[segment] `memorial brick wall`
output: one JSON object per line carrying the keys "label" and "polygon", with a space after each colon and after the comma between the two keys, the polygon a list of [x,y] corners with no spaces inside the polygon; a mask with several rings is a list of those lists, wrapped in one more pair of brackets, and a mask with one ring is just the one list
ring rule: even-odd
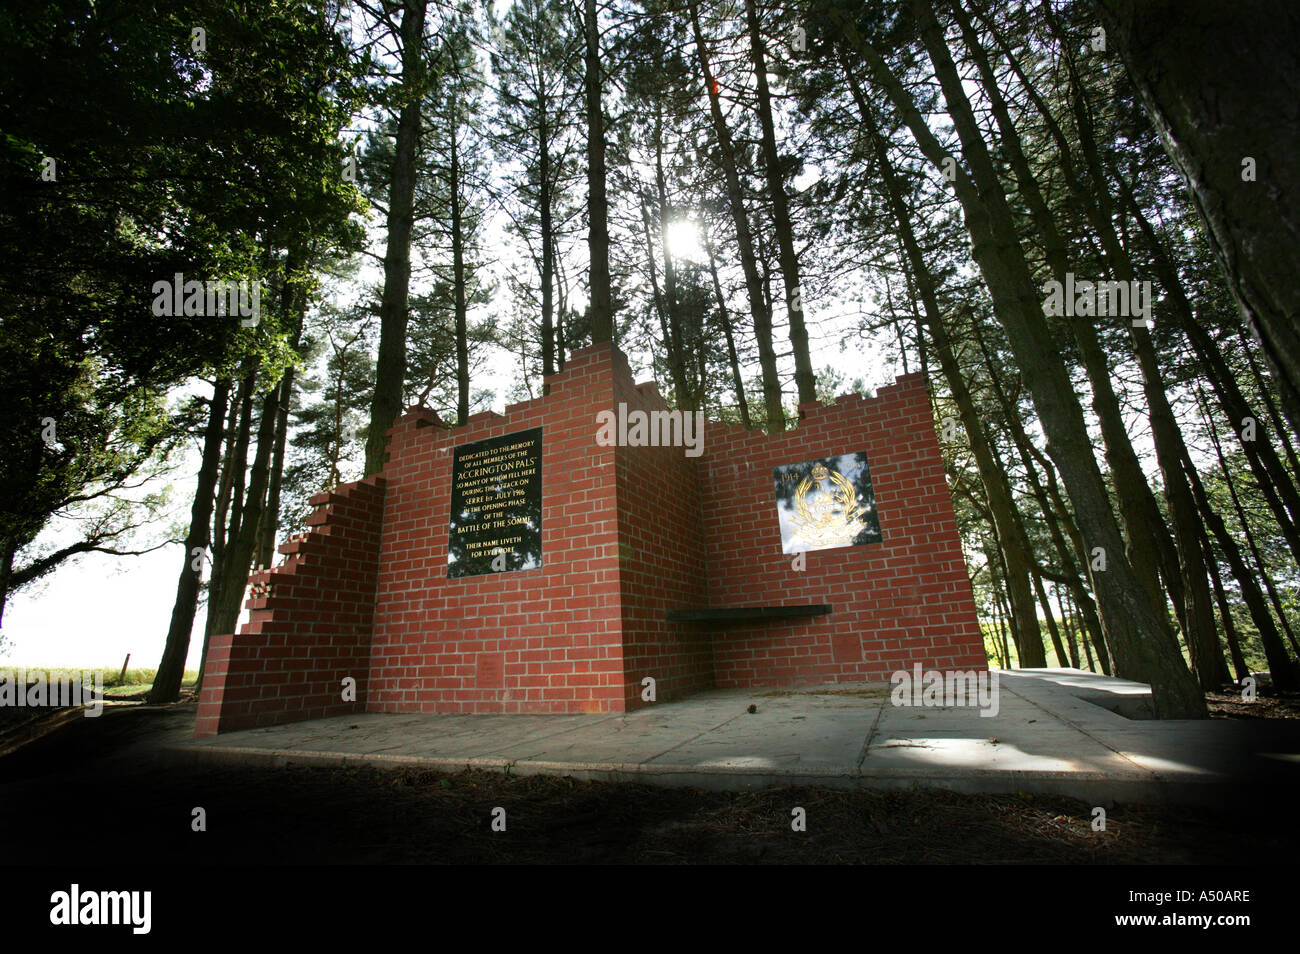
{"label": "memorial brick wall", "polygon": [[[614,449],[594,445],[593,408],[608,404],[613,378],[608,355],[592,350],[572,356],[561,373],[552,377],[550,395],[509,407],[504,415],[488,412],[472,416],[464,427],[446,431],[428,412],[406,415],[394,426],[385,477],[388,482],[372,647],[369,711],[520,712],[618,711],[623,706]],[[540,568],[448,578],[448,551],[451,483],[455,447],[536,428],[542,427],[542,548]]]}
{"label": "memorial brick wall", "polygon": [[[832,613],[807,620],[730,627],[714,643],[714,669],[717,686],[784,685],[887,679],[889,674],[923,660],[927,669],[985,669],[987,663],[923,375],[910,373],[871,397],[842,395],[833,406],[803,405],[797,428],[775,435],[710,423],[707,428],[701,479],[710,599],[720,605],[752,605],[766,602],[775,591],[789,604],[824,603],[835,607]],[[859,451],[867,452],[882,538],[881,543],[806,552],[801,570],[794,569],[795,557],[781,552],[776,508],[750,503],[772,495],[772,470],[779,465]]]}
{"label": "memorial brick wall", "polygon": [[[635,384],[622,352],[603,344],[574,353],[543,397],[472,417],[463,427],[448,429],[429,410],[411,410],[392,427],[389,460],[381,475],[323,496],[310,533],[281,547],[287,564],[253,576],[252,619],[237,634],[214,639],[200,707],[199,734],[347,712],[555,713],[618,712],[644,706],[644,679],[653,678],[656,703],[715,686],[792,686],[882,679],[919,661],[926,669],[985,669],[985,656],[923,377],[907,374],[872,398],[845,396],[830,407],[804,406],[796,429],[775,435],[707,422],[697,457],[678,447],[607,445],[596,438],[599,411],[666,411],[654,384]],[[866,452],[880,541],[811,551],[802,560],[782,551],[773,468]],[[832,612],[804,619],[687,622],[666,619],[672,610],[829,604]],[[356,679],[356,702],[341,701],[340,686],[347,677]]]}

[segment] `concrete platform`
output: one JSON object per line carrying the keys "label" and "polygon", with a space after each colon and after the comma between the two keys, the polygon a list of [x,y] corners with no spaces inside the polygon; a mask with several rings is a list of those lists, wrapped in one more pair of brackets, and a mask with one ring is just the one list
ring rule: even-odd
{"label": "concrete platform", "polygon": [[372,713],[242,731],[172,746],[193,757],[309,764],[421,767],[452,773],[468,768],[722,789],[744,789],[801,784],[840,788],[935,787],[967,792],[1060,794],[1104,805],[1118,801],[1219,803],[1233,795],[1293,797],[1300,788],[1300,722],[1260,720],[1159,721],[1140,718],[1150,699],[1147,686],[1076,669],[1000,671],[996,715],[983,717],[975,706],[903,707],[892,705],[889,684],[841,685],[793,690],[717,690],[621,715],[425,715]]}

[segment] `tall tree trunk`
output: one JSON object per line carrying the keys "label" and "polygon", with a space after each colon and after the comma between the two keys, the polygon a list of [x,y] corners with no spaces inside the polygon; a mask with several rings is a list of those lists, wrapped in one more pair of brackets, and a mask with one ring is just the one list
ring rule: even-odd
{"label": "tall tree trunk", "polygon": [[230,402],[224,437],[225,452],[222,456],[213,523],[212,548],[214,565],[218,560],[225,541],[228,514],[233,493],[235,464],[237,453],[243,454],[238,466],[246,466],[246,452],[251,413],[251,395],[255,380],[255,369],[251,369],[251,362],[246,362],[245,366],[250,368],[240,378],[238,388]]}
{"label": "tall tree trunk", "polygon": [[565,319],[567,314],[568,288],[564,271],[563,260],[557,256],[553,244],[551,257],[552,265],[552,274],[555,284],[556,346],[555,353],[557,370],[562,371],[565,365],[566,353]]}
{"label": "tall tree trunk", "polygon": [[1080,546],[1072,550],[1062,526],[1063,520],[1056,510],[1065,508],[1055,488],[1055,477],[1049,462],[1045,465],[1053,492],[1051,498],[1039,479],[1035,463],[1035,450],[1021,422],[1018,410],[1013,404],[1001,382],[994,362],[980,329],[980,325],[972,321],[975,340],[982,353],[985,368],[1009,431],[1016,446],[1031,490],[1038,502],[1051,538],[1059,556],[1067,578],[1064,582],[1083,610],[1085,621],[1093,638],[1100,642],[1102,634],[1094,603],[1084,588],[1082,572],[1076,559],[1076,554],[1087,563]]}
{"label": "tall tree trunk", "polygon": [[[1177,564],[1171,569],[1166,564],[1165,577],[1176,606],[1181,602],[1179,618],[1192,658],[1195,672],[1204,691],[1216,691],[1228,677],[1218,642],[1208,577],[1199,540],[1200,523],[1195,502],[1183,472],[1182,461],[1188,452],[1165,391],[1165,386],[1149,330],[1126,322],[1139,364],[1157,459],[1163,480],[1176,542]],[[1115,276],[1122,282],[1131,284],[1136,276],[1127,252],[1115,233],[1108,209],[1102,204],[1100,237]],[[1090,135],[1082,132],[1090,173],[1098,177],[1102,172]]]}
{"label": "tall tree trunk", "polygon": [[1204,691],[1216,691],[1228,679],[1228,673],[1218,641],[1208,574],[1199,537],[1201,524],[1195,502],[1181,465],[1187,454],[1187,449],[1165,392],[1150,334],[1145,328],[1130,328],[1136,347],[1149,409],[1153,440],[1165,487],[1182,575],[1184,606],[1182,621],[1195,672]]}
{"label": "tall tree trunk", "polygon": [[1272,387],[1267,384],[1253,353],[1258,343],[1251,340],[1244,329],[1237,327],[1237,337],[1242,346],[1244,357],[1256,387],[1256,391],[1267,410],[1275,431],[1283,446],[1284,453],[1292,474],[1300,474],[1300,459],[1297,455],[1287,426],[1284,422],[1282,416],[1272,395]]}
{"label": "tall tree trunk", "polygon": [[211,545],[212,556],[203,639],[195,692],[201,690],[213,623],[212,607],[222,600],[222,588],[228,556],[227,543],[238,523],[243,503],[243,490],[252,417],[253,394],[256,381],[256,366],[250,359],[231,408],[231,424],[226,440],[227,451],[223,459],[213,522]]}
{"label": "tall tree trunk", "polygon": [[712,126],[719,148],[719,155],[725,178],[728,196],[754,327],[764,392],[764,403],[768,431],[773,432],[786,429],[780,379],[776,362],[770,309],[765,306],[762,284],[755,256],[753,237],[745,208],[732,139],[722,112],[719,87],[710,68],[708,54],[700,24],[697,0],[690,0],[691,21],[697,56],[709,101]]}
{"label": "tall tree trunk", "polygon": [[[543,394],[549,393],[549,385],[545,381],[557,371],[554,295],[554,247],[549,130],[546,115],[545,98],[539,101],[538,137],[539,147],[538,161],[539,189],[538,207],[541,235],[540,281],[541,285]],[[562,368],[563,359],[561,354],[559,364]]]}
{"label": "tall tree trunk", "polygon": [[[271,459],[265,506],[259,517],[257,529],[257,546],[255,564],[262,567],[273,566],[277,532],[279,528],[281,488],[290,413],[296,368],[291,364],[284,372],[278,387],[274,446]],[[283,299],[290,337],[289,343],[294,352],[298,351],[307,308],[307,297],[297,274],[305,259],[305,252],[300,243],[295,242],[286,254]]]}
{"label": "tall tree trunk", "polygon": [[[221,524],[222,560],[235,527],[240,525],[244,506],[248,464],[248,450],[252,431],[258,410],[255,399],[256,374],[249,379],[250,386],[245,395],[244,406],[241,410],[240,423],[232,470],[232,482],[224,502],[228,508],[228,512]],[[217,570],[217,562],[214,558],[214,583]]]}
{"label": "tall tree trunk", "polygon": [[275,439],[275,422],[278,410],[279,386],[267,391],[262,403],[262,418],[241,521],[228,540],[226,559],[223,567],[219,598],[215,594],[210,600],[207,631],[212,635],[233,633],[242,608],[244,591],[257,544],[257,526],[264,508],[270,461]]}
{"label": "tall tree trunk", "polygon": [[1057,660],[1057,665],[1061,667],[1067,666],[1068,662],[1064,646],[1054,613],[1040,575],[1031,570],[1031,577],[1036,595],[1044,613],[1050,637]]}
{"label": "tall tree trunk", "polygon": [[1300,688],[1300,674],[1290,659],[1255,577],[1248,567],[1233,536],[1228,530],[1222,518],[1212,505],[1197,472],[1190,461],[1185,460],[1184,465],[1189,483],[1206,522],[1217,540],[1239,585],[1243,600],[1246,604],[1260,637],[1275,685],[1279,689],[1289,690]]}
{"label": "tall tree trunk", "polygon": [[1094,660],[1090,643],[1087,634],[1083,631],[1078,617],[1069,605],[1069,592],[1067,591],[1064,596],[1058,595],[1058,602],[1069,621],[1068,624],[1071,635],[1071,645],[1076,637],[1081,642],[1088,672],[1097,672],[1098,668]]}
{"label": "tall tree trunk", "polygon": [[414,221],[414,196],[418,147],[421,131],[421,109],[425,55],[423,42],[427,0],[402,0],[403,16],[401,26],[402,93],[404,101],[399,117],[388,197],[387,238],[384,262],[384,286],[380,304],[380,341],[376,364],[376,377],[366,444],[365,475],[377,473],[384,465],[388,440],[387,431],[401,413],[406,369],[406,341],[409,313],[410,247]]}
{"label": "tall tree trunk", "polygon": [[[457,423],[464,426],[469,416],[470,393],[468,347],[466,272],[464,256],[463,217],[461,194],[461,180],[456,125],[453,121],[450,133],[449,151],[450,155],[451,228],[453,267],[457,385]],[[451,114],[457,115],[454,106]]]}
{"label": "tall tree trunk", "polygon": [[[1082,668],[1080,658],[1078,641],[1075,629],[1067,628],[1064,604],[1059,587],[1054,586],[1053,589],[1056,595],[1058,608],[1061,614],[1062,626],[1065,630],[1072,667],[1077,669]],[[1091,660],[1089,660],[1089,668],[1091,668]]]}
{"label": "tall tree trunk", "polygon": [[1071,593],[1067,591],[1066,600],[1071,616],[1073,630],[1079,634],[1090,671],[1096,672],[1100,669],[1105,675],[1110,675],[1108,665],[1105,659],[1104,653],[1098,654],[1096,662],[1094,664],[1094,647],[1101,648],[1102,642],[1100,638],[1093,638],[1086,628],[1080,624],[1081,615],[1078,610]]}
{"label": "tall tree trunk", "polygon": [[266,508],[262,516],[259,537],[257,564],[263,567],[273,566],[275,551],[275,544],[280,522],[281,491],[290,411],[295,377],[295,368],[291,365],[286,371],[280,385],[275,444],[272,461]]}
{"label": "tall tree trunk", "polygon": [[602,84],[599,42],[599,27],[595,0],[584,0],[585,68],[585,85],[587,114],[588,200],[590,277],[589,281],[590,315],[593,343],[614,341],[614,329],[609,266],[608,205],[606,190],[605,138],[601,92]]}
{"label": "tall tree trunk", "polygon": [[[688,400],[686,391],[684,370],[674,334],[671,329],[665,295],[660,286],[649,210],[644,199],[640,203],[647,260],[647,267],[651,285],[653,307],[659,322],[674,398],[678,408],[684,409]],[[665,249],[664,256],[667,261],[668,255]]]}
{"label": "tall tree trunk", "polygon": [[[235,503],[240,505],[232,511],[221,562],[214,564],[209,596],[200,674],[196,690],[201,689],[211,637],[234,632],[241,612],[249,571],[258,552],[261,528],[267,506],[271,467],[278,429],[280,396],[291,368],[267,390],[262,400],[257,439],[257,447],[249,474],[247,490],[242,500],[236,494]],[[291,346],[297,348],[306,307],[305,294],[294,276],[302,259],[300,250],[291,247],[286,257],[279,289],[280,311],[292,324]],[[239,478],[236,489],[242,484],[245,457],[237,453]],[[241,431],[241,441],[245,454],[249,435]]]}
{"label": "tall tree trunk", "polygon": [[[1246,509],[1239,496],[1234,478],[1223,453],[1216,425],[1209,420],[1209,435],[1215,450],[1221,474],[1248,549],[1263,583],[1278,622],[1296,651],[1300,651],[1275,587],[1270,570],[1260,551],[1251,528]],[[1203,408],[1206,403],[1204,395],[1198,385],[1198,389]]]}
{"label": "tall tree trunk", "polygon": [[718,313],[727,348],[729,365],[731,372],[733,388],[736,394],[743,428],[750,429],[752,425],[731,321],[717,268],[712,241],[705,226],[703,242],[708,259],[713,288],[718,304]]}
{"label": "tall tree trunk", "polygon": [[775,136],[763,38],[761,34],[755,0],[745,0],[746,13],[754,71],[766,179],[773,209],[773,221],[779,252],[779,258],[786,298],[790,337],[795,365],[795,379],[799,404],[817,402],[816,383],[811,361],[801,293],[799,269],[788,202]]}
{"label": "tall tree trunk", "polygon": [[1300,434],[1300,300],[1300,157],[1292,135],[1264,132],[1279,129],[1279,107],[1285,112],[1300,99],[1300,10],[1292,3],[1249,0],[1228,4],[1212,0],[1098,0],[1097,11],[1122,56],[1143,103],[1206,224],[1214,250],[1231,288],[1257,337],[1276,380],[1282,406],[1294,433]]}
{"label": "tall tree trunk", "polygon": [[210,525],[220,462],[226,412],[232,383],[227,377],[216,381],[209,408],[209,421],[206,429],[197,486],[191,512],[191,523],[184,542],[183,565],[179,577],[165,647],[148,700],[152,705],[172,702],[178,698],[195,617],[204,559],[209,557]]}
{"label": "tall tree trunk", "polygon": [[1211,577],[1215,597],[1229,650],[1233,668],[1239,683],[1251,674],[1241,649],[1240,641],[1229,603],[1222,582],[1215,554],[1204,526],[1202,526],[1201,537],[1207,563]]}
{"label": "tall tree trunk", "polygon": [[659,215],[660,248],[664,266],[664,283],[661,314],[666,333],[665,341],[673,382],[675,399],[679,410],[692,410],[696,408],[695,396],[690,390],[686,368],[687,358],[683,342],[675,263],[668,247],[667,230],[672,217],[672,206],[669,200],[663,166],[662,133],[662,112],[656,108],[654,129],[655,173]]}
{"label": "tall tree trunk", "polygon": [[[991,541],[985,540],[985,553],[989,562],[990,574],[994,598],[994,605],[999,617],[999,627],[1004,655],[1009,661],[1011,656],[1011,646],[1015,647],[1015,668],[1025,668],[1015,629],[1011,624],[1011,611],[1006,600],[1005,579],[1005,569],[1002,553],[995,538]],[[1006,641],[1009,633],[1011,644]],[[1007,668],[1012,668],[1010,662]]]}
{"label": "tall tree trunk", "polygon": [[9,589],[13,571],[13,565],[16,555],[16,548],[11,539],[7,538],[0,545],[0,623],[3,623],[3,614],[9,598]]}

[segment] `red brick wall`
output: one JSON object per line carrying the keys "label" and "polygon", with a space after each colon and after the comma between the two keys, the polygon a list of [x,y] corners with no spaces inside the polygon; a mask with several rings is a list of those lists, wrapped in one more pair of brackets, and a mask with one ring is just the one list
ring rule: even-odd
{"label": "red brick wall", "polygon": [[[197,734],[356,711],[423,712],[616,712],[641,706],[641,680],[651,675],[660,701],[711,686],[794,685],[881,678],[919,661],[926,669],[983,669],[986,663],[925,386],[921,375],[906,375],[871,399],[845,396],[832,407],[804,406],[797,429],[773,436],[708,423],[702,458],[687,458],[683,449],[597,446],[597,411],[664,409],[653,385],[634,386],[624,355],[606,345],[578,351],[550,382],[550,394],[446,430],[429,411],[410,412],[395,424],[384,474],[321,497],[311,533],[282,547],[288,563],[252,578],[271,589],[249,602],[254,616],[238,635],[213,638]],[[542,427],[543,565],[537,569],[450,579],[446,576],[451,472],[456,445]],[[883,543],[807,553],[802,573],[782,554],[771,468],[863,450],[868,454]],[[830,603],[833,614],[807,620],[733,626],[665,621],[668,609]],[[342,703],[339,684],[346,674],[358,678],[358,703]]]}
{"label": "red brick wall", "polygon": [[[384,480],[374,477],[311,498],[316,509],[307,522],[313,528],[278,548],[287,558],[283,565],[251,574],[254,595],[247,602],[251,619],[235,634],[212,636],[197,716],[196,736],[203,737],[237,729],[359,712],[365,698],[384,492]],[[356,702],[343,702],[343,678],[356,678]]]}
{"label": "red brick wall", "polygon": [[[489,412],[473,416],[464,427],[419,426],[433,415],[406,414],[391,431],[378,595],[374,621],[368,711],[479,712],[622,712],[625,697],[620,624],[614,449],[595,446],[596,410],[608,406],[614,379],[607,348],[573,354],[563,371],[549,379],[550,395],[508,408],[504,416]],[[450,579],[446,578],[451,474],[454,446],[541,426],[542,433],[542,568]]]}
{"label": "red brick wall", "polygon": [[[623,644],[628,709],[643,706],[642,681],[647,676],[655,680],[655,701],[660,702],[713,686],[712,639],[697,626],[664,620],[669,609],[707,605],[704,537],[699,489],[699,459],[686,456],[684,447],[619,447],[617,454],[618,524],[620,537]],[[653,383],[635,387],[630,376],[616,379],[611,410],[624,403],[628,411],[653,411],[667,409]]]}
{"label": "red brick wall", "polygon": [[[793,685],[883,678],[918,661],[927,669],[984,669],[987,664],[924,379],[911,373],[868,400],[857,395],[841,396],[834,406],[804,405],[796,429],[770,436],[720,424],[708,425],[701,482],[710,602],[718,606],[832,604],[832,614],[805,620],[707,627],[713,632],[715,677],[718,686]],[[783,555],[771,472],[775,466],[858,452],[866,450],[883,543],[808,552],[804,571],[793,570],[794,555]]]}

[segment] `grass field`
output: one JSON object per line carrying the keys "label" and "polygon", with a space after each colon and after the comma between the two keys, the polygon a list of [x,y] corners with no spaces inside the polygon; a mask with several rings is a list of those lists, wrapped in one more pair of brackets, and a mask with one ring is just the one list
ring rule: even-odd
{"label": "grass field", "polygon": [[[79,677],[84,682],[93,680],[97,677],[101,679],[107,696],[111,697],[116,694],[146,691],[152,686],[157,672],[154,668],[127,668],[124,679],[120,667],[92,667],[80,668],[61,666],[47,666],[35,665],[19,666],[8,664],[0,664],[0,675],[25,671],[29,680],[37,674],[43,674],[50,681]],[[183,688],[192,686],[198,677],[198,670],[186,669],[181,683]],[[119,690],[115,694],[109,690]]]}
{"label": "grass field", "polygon": [[[29,685],[39,675],[44,677],[48,685],[74,679],[80,680],[83,687],[94,687],[96,678],[102,680],[105,701],[131,700],[140,702],[152,687],[157,670],[152,668],[128,669],[123,679],[121,668],[85,668],[0,665],[0,679],[14,679],[24,673]],[[1,706],[0,705],[0,733],[25,725],[50,714],[55,707]],[[185,670],[182,683],[182,691],[192,688],[198,677],[198,670]]]}

